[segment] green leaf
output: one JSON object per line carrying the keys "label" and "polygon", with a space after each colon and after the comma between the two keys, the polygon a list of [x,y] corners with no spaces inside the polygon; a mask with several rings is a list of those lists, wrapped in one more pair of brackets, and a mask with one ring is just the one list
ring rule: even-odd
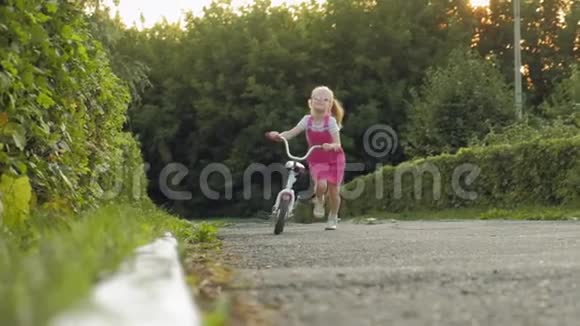
{"label": "green leaf", "polygon": [[39,43],[48,39],[48,36],[46,32],[42,26],[38,25],[33,25],[30,30],[31,36],[31,41],[35,43]]}
{"label": "green leaf", "polygon": [[7,164],[5,163],[9,162],[9,158],[8,154],[4,152],[0,152],[0,163]]}
{"label": "green leaf", "polygon": [[16,161],[12,163],[16,169],[18,169],[21,175],[23,175],[27,173],[27,167],[25,163],[21,161]]}
{"label": "green leaf", "polygon": [[50,17],[42,13],[37,13],[36,16],[37,22],[40,23],[44,23],[50,20]]}
{"label": "green leaf", "polygon": [[25,5],[25,0],[16,0],[15,3],[17,9],[19,10],[23,10]]}
{"label": "green leaf", "polygon": [[3,67],[4,71],[8,72],[11,75],[16,75],[18,72],[16,68],[10,60],[2,60],[1,62],[0,60],[0,65]]}
{"label": "green leaf", "polygon": [[16,132],[12,134],[12,137],[15,144],[20,150],[24,150],[24,149],[26,145],[26,139],[24,131],[20,132]]}
{"label": "green leaf", "polygon": [[56,13],[57,9],[58,9],[58,5],[57,5],[56,1],[47,1],[45,4],[45,6],[47,10],[47,12],[52,14]]}
{"label": "green leaf", "polygon": [[29,87],[33,86],[34,82],[34,76],[32,72],[33,71],[27,70],[22,75],[22,81],[25,85],[25,87]]}
{"label": "green leaf", "polygon": [[4,72],[0,71],[0,90],[2,90],[7,88],[10,86],[11,82],[10,76]]}
{"label": "green leaf", "polygon": [[15,145],[21,150],[25,149],[26,143],[26,132],[25,128],[21,125],[16,123],[8,123],[5,127],[3,131],[3,134],[7,135],[13,139]]}
{"label": "green leaf", "polygon": [[73,186],[69,179],[67,178],[60,168],[58,168],[58,171],[63,180],[70,189],[73,189]]}
{"label": "green leaf", "polygon": [[61,32],[61,36],[65,39],[70,40],[74,32],[73,28],[69,25],[66,25],[62,27]]}
{"label": "green leaf", "polygon": [[49,108],[55,104],[54,100],[47,94],[43,92],[37,96],[36,101],[39,105],[41,105],[44,109],[48,109]]}

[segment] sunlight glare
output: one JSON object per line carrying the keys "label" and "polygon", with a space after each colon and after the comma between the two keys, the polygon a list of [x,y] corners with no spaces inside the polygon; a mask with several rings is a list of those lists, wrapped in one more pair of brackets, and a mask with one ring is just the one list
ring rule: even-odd
{"label": "sunlight glare", "polygon": [[[112,11],[118,10],[120,16],[124,23],[130,26],[134,23],[140,24],[140,17],[142,14],[145,19],[145,26],[151,26],[156,23],[161,21],[164,16],[170,23],[176,22],[181,18],[184,11],[190,11],[199,16],[203,11],[203,7],[211,5],[212,0],[165,0],[161,1],[157,0],[121,0],[119,6]],[[309,0],[272,0],[272,5],[279,5],[283,3],[291,5],[298,4]],[[232,0],[232,6],[238,7],[255,2],[252,0]],[[105,0],[104,3],[112,7],[113,0]],[[316,0],[321,2],[324,0]]]}
{"label": "sunlight glare", "polygon": [[470,3],[472,7],[486,7],[490,5],[490,0],[470,0]]}

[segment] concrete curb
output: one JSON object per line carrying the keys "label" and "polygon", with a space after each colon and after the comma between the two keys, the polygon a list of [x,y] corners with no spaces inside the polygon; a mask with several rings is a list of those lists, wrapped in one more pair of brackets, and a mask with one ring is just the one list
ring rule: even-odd
{"label": "concrete curb", "polygon": [[191,293],[185,281],[177,250],[178,245],[177,241],[170,233],[166,233],[164,237],[157,239],[151,243],[137,249],[134,257],[124,262],[116,274],[100,283],[94,288],[88,301],[84,304],[60,315],[51,322],[49,326],[146,326],[201,326],[201,315],[192,298]]}

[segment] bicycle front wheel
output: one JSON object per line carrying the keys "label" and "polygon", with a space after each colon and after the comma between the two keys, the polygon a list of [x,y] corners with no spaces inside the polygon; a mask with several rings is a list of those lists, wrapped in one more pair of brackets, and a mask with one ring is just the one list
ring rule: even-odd
{"label": "bicycle front wheel", "polygon": [[274,230],[274,234],[278,235],[279,234],[283,232],[285,224],[287,214],[289,213],[290,205],[290,200],[288,199],[281,199],[279,204],[278,209],[276,216],[276,222]]}

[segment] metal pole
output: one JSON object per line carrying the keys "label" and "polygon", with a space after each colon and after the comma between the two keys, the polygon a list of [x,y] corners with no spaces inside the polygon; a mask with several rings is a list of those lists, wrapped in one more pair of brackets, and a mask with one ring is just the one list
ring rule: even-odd
{"label": "metal pole", "polygon": [[520,24],[521,20],[520,5],[520,0],[513,0],[514,10],[514,67],[515,89],[515,106],[516,116],[518,120],[522,119],[522,78],[521,69],[522,65],[521,60],[521,29]]}

